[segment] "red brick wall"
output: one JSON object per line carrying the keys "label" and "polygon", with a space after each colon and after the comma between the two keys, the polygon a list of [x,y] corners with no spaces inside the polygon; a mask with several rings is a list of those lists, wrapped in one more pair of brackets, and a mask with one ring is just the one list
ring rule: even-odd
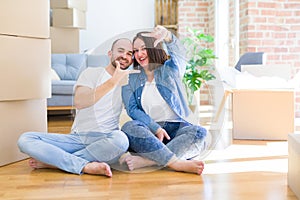
{"label": "red brick wall", "polygon": [[209,24],[210,24],[208,8],[209,8],[209,1],[205,0],[178,0],[178,30],[177,32],[180,38],[186,37],[187,35],[186,28],[189,27],[203,30],[206,34],[209,30]]}
{"label": "red brick wall", "polygon": [[[209,0],[178,0],[178,28],[177,33],[180,39],[181,39],[188,36],[187,30],[187,26],[192,28],[201,30],[205,33],[210,33],[208,34],[214,35],[214,5],[213,1]],[[210,100],[208,90],[204,89],[202,89],[200,98],[201,100],[201,104],[208,104]],[[214,48],[213,46],[210,48]]]}
{"label": "red brick wall", "polygon": [[[240,4],[240,17],[241,21],[240,30],[240,54],[247,52],[262,51],[266,53],[266,60],[267,64],[290,64],[293,68],[293,75],[300,70],[300,0],[274,0],[270,1],[268,0],[256,2],[242,0]],[[300,110],[299,91],[296,94],[295,106],[296,110],[296,116],[300,118]]]}
{"label": "red brick wall", "polygon": [[270,1],[268,0],[256,2],[243,0],[240,4],[240,17],[241,21],[240,32],[240,53],[248,52],[261,51],[266,52],[267,58],[267,63],[272,64],[291,64],[297,71],[300,67],[300,0],[274,0]]}
{"label": "red brick wall", "polygon": [[[262,0],[258,1],[250,0],[239,0],[240,6],[240,17],[239,15],[240,24],[239,28],[240,32],[239,38],[240,44],[239,51],[240,55],[246,52],[262,51],[266,53],[266,58],[267,64],[290,64],[293,68],[293,75],[300,70],[300,0]],[[200,29],[207,33],[214,35],[214,0],[178,0],[178,33],[180,37],[186,35],[185,27],[189,26]],[[233,38],[234,32],[233,33],[234,27],[233,23],[234,11],[233,7],[235,0],[229,0],[230,15],[229,36]],[[296,109],[296,116],[300,118],[300,94],[297,94],[295,103]],[[230,65],[233,66],[236,61],[234,60],[234,53],[233,49],[229,49],[230,55],[229,54]]]}

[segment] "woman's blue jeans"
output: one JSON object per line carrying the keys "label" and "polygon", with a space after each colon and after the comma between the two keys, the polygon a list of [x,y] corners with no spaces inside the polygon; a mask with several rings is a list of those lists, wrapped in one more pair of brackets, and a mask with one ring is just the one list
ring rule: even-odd
{"label": "woman's blue jeans", "polygon": [[18,140],[18,144],[20,151],[41,162],[51,165],[68,172],[78,174],[82,174],[83,169],[86,164],[93,161],[104,162],[111,164],[117,162],[120,156],[127,151],[129,144],[127,137],[122,131],[116,130],[111,133],[106,133],[92,132],[82,133],[60,134],[52,133],[30,132],[23,133]]}
{"label": "woman's blue jeans", "polygon": [[154,135],[146,125],[141,122],[137,120],[133,120],[125,123],[121,129],[127,136],[129,140],[129,148],[141,156],[149,159],[154,161],[160,165],[166,166],[173,156],[176,155],[177,158],[184,159],[189,159],[196,156],[200,154],[203,149],[204,141],[207,133],[206,129],[200,126],[194,125],[184,122],[165,122],[159,123],[162,128],[166,130],[172,140],[166,140],[166,139],[162,142]]}

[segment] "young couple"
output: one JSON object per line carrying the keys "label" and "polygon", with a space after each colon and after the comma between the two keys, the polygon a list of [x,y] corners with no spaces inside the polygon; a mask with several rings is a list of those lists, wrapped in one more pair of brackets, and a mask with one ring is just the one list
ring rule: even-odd
{"label": "young couple", "polygon": [[[78,174],[96,174],[112,177],[111,165],[118,162],[127,164],[129,170],[155,165],[169,168],[178,171],[201,174],[204,168],[204,162],[190,159],[199,155],[205,145],[206,129],[188,122],[189,110],[185,98],[185,93],[181,86],[181,80],[185,70],[185,52],[177,38],[163,26],[158,26],[151,32],[139,32],[132,41],[124,38],[116,40],[108,54],[112,62],[104,68],[88,68],[80,75],[75,86],[74,104],[77,110],[71,133],[65,134],[30,132],[23,133],[20,137],[18,143],[20,150],[30,156],[29,165],[34,168],[58,168],[67,172]],[[119,118],[122,108],[122,99],[128,114],[133,120],[124,124],[121,130],[119,130]],[[162,43],[166,45],[169,55],[163,50]],[[134,70],[126,70],[133,62]],[[128,84],[124,85],[123,80],[129,77]],[[133,153],[126,153],[129,148]]]}

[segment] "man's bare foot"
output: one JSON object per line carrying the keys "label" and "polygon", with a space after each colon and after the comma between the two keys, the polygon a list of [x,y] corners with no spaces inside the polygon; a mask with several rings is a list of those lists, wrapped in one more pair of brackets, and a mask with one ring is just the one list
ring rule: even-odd
{"label": "man's bare foot", "polygon": [[83,172],[89,174],[100,175],[104,175],[110,177],[112,177],[112,172],[109,165],[103,162],[92,162],[88,163],[83,169]]}
{"label": "man's bare foot", "polygon": [[49,165],[45,163],[43,163],[33,158],[30,158],[29,161],[29,166],[35,169],[50,168],[57,168],[51,165]]}
{"label": "man's bare foot", "polygon": [[156,162],[140,156],[134,156],[129,153],[125,153],[119,160],[120,164],[123,164],[125,161],[130,171],[141,168],[145,167],[149,167],[157,164],[156,163]]}
{"label": "man's bare foot", "polygon": [[169,165],[168,163],[168,167],[176,171],[180,171],[184,172],[193,173],[200,175],[201,175],[204,168],[204,163],[202,161],[196,160],[177,160],[173,162],[172,161]]}
{"label": "man's bare foot", "polygon": [[127,152],[123,154],[119,159],[120,166],[121,165],[124,163],[125,163],[125,159],[129,156],[131,156],[130,152]]}

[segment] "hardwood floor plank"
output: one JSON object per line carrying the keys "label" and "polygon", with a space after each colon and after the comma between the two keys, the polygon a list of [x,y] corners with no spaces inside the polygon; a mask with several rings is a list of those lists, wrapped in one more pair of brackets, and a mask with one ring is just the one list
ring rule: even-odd
{"label": "hardwood floor plank", "polygon": [[[200,176],[193,174],[177,172],[166,169],[155,170],[151,172],[143,173],[135,173],[120,171],[113,169],[113,177],[109,178],[102,176],[90,175],[86,174],[82,175],[77,175],[64,172],[57,169],[42,169],[34,170],[28,166],[28,159],[7,165],[0,168],[0,199],[11,200],[21,199],[24,200],[70,200],[95,200],[104,199],[115,200],[124,199],[137,200],[146,199],[163,200],[167,199],[190,200],[198,199],[205,200],[254,200],[293,200],[297,199],[293,192],[288,188],[287,181],[287,160],[286,141],[263,141],[235,140],[230,144],[225,146],[211,151],[205,159],[206,164],[202,175]],[[62,117],[49,117],[48,128],[49,132],[54,132],[69,133],[72,122],[72,117],[68,116]]]}

